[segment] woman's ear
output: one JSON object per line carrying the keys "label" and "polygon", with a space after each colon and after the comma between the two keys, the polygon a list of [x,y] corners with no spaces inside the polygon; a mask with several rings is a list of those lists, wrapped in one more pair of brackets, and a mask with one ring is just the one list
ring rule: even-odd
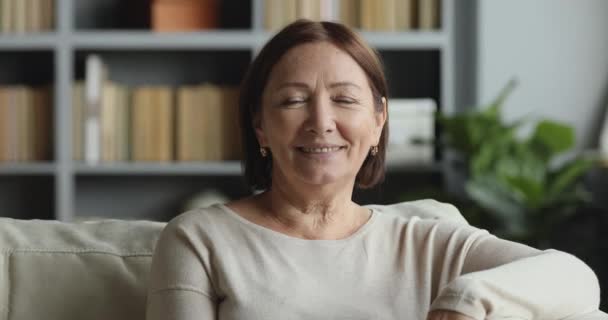
{"label": "woman's ear", "polygon": [[260,113],[258,112],[253,118],[253,128],[255,132],[260,147],[266,147],[267,145],[267,141],[265,133],[262,126],[262,121]]}
{"label": "woman's ear", "polygon": [[388,111],[387,112],[388,103],[386,97],[382,97],[381,100],[381,110],[375,112],[375,120],[376,124],[375,131],[376,145],[379,143],[381,134],[384,126],[387,119]]}

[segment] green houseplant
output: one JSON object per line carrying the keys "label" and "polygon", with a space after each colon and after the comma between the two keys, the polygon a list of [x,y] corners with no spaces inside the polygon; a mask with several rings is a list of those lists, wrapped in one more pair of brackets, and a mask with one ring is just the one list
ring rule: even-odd
{"label": "green houseplant", "polygon": [[579,156],[557,164],[556,157],[573,148],[575,137],[574,129],[565,124],[548,120],[541,120],[536,124],[532,134],[525,138],[518,137],[518,131],[527,121],[522,120],[507,124],[501,119],[501,109],[504,101],[516,86],[516,81],[510,81],[494,101],[487,106],[452,116],[438,115],[438,120],[443,129],[443,138],[441,142],[444,146],[460,155],[465,164],[466,175],[465,190],[468,197],[492,216],[498,223],[498,229],[494,232],[504,237],[539,247],[546,247],[550,238],[550,231],[562,220],[575,212],[576,208],[589,199],[588,193],[580,182],[582,175],[594,164],[595,160]]}

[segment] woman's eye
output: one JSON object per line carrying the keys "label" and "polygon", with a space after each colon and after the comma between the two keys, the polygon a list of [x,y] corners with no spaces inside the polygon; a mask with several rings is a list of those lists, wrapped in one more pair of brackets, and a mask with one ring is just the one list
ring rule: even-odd
{"label": "woman's eye", "polygon": [[300,104],[305,102],[305,99],[299,98],[291,98],[286,100],[285,100],[280,104],[283,106],[292,106]]}
{"label": "woman's eye", "polygon": [[336,97],[332,99],[334,100],[334,101],[341,104],[352,104],[356,103],[356,100],[351,98],[345,97]]}

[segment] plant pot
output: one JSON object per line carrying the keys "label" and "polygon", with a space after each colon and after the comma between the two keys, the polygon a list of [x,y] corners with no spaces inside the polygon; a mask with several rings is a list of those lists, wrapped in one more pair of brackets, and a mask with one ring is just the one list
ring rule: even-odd
{"label": "plant pot", "polygon": [[153,31],[166,32],[194,31],[199,30],[216,28],[218,25],[218,19],[219,13],[217,0],[157,0],[152,3],[151,11],[152,27]]}
{"label": "plant pot", "polygon": [[445,188],[448,193],[461,199],[468,199],[466,188],[466,183],[469,177],[468,160],[466,156],[462,153],[453,149],[446,149],[443,154],[444,156],[443,162],[444,182]]}

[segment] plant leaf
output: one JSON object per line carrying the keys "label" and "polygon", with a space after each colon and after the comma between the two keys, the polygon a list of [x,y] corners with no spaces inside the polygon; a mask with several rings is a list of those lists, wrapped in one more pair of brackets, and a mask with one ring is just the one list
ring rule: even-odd
{"label": "plant leaf", "polygon": [[543,185],[537,181],[524,176],[517,176],[513,177],[505,177],[505,180],[512,191],[520,193],[519,194],[524,202],[525,207],[529,210],[536,210],[541,207],[542,203],[543,203],[545,191]]}
{"label": "plant leaf", "polygon": [[568,125],[557,122],[545,120],[538,123],[532,136],[529,141],[530,145],[547,161],[556,155],[569,149],[574,145],[575,136],[574,129]]}
{"label": "plant leaf", "polygon": [[468,181],[466,185],[466,189],[469,196],[481,207],[496,215],[502,222],[505,226],[507,233],[512,234],[518,234],[525,233],[526,228],[525,217],[525,209],[520,206],[517,202],[512,199],[508,191],[506,191],[502,185],[493,178],[489,176],[484,176]]}
{"label": "plant leaf", "polygon": [[578,158],[565,164],[560,168],[551,174],[550,180],[548,184],[548,193],[550,197],[555,198],[571,187],[591,168],[597,163],[594,159]]}

